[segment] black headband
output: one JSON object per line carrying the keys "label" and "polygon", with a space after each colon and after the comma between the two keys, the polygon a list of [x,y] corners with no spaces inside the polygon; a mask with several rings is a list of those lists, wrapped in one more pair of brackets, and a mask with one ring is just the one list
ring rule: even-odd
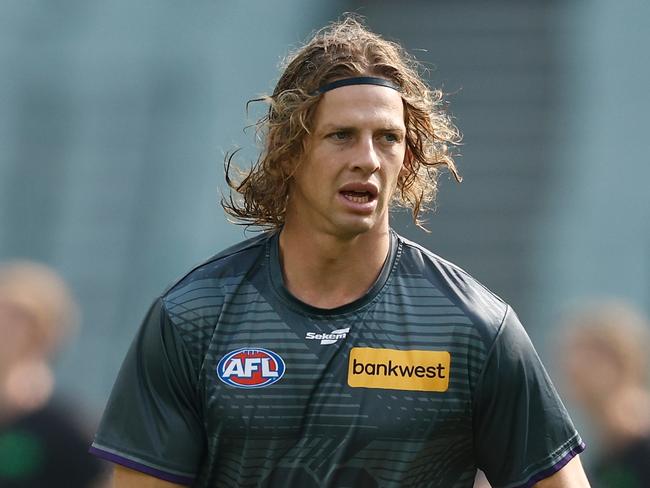
{"label": "black headband", "polygon": [[324,85],[318,88],[314,94],[315,95],[322,94],[328,91],[345,86],[356,85],[374,85],[387,87],[401,92],[401,89],[398,85],[387,79],[375,77],[367,77],[355,77],[340,79]]}

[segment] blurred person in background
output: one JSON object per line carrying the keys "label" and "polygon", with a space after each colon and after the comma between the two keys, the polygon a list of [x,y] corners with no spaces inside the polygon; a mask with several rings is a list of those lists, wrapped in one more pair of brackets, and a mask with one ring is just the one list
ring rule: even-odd
{"label": "blurred person in background", "polygon": [[565,322],[566,331],[563,342],[561,363],[566,373],[567,393],[582,407],[600,440],[602,451],[590,471],[590,478],[595,488],[650,488],[650,402],[649,377],[650,325],[642,315],[629,305],[617,301],[586,307],[572,314]]}
{"label": "blurred person in background", "polygon": [[79,413],[53,401],[54,379],[50,363],[76,326],[78,319],[77,307],[65,283],[54,271],[43,265],[24,261],[0,264],[0,488],[41,488],[46,487],[85,488],[101,486],[105,481],[103,465],[86,453],[89,435],[86,428],[78,423]]}

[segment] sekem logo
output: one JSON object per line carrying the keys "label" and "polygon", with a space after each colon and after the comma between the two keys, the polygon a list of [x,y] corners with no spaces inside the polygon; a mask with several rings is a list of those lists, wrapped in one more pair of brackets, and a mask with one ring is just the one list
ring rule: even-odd
{"label": "sekem logo", "polygon": [[335,330],[329,333],[321,333],[307,332],[305,338],[305,339],[310,340],[320,340],[320,345],[328,345],[336,343],[339,339],[345,339],[350,329],[349,327],[347,328]]}
{"label": "sekem logo", "polygon": [[268,386],[280,380],[284,374],[286,367],[282,358],[276,352],[261,348],[242,348],[227,353],[218,363],[216,370],[218,378],[228,385],[239,388],[259,388]]}

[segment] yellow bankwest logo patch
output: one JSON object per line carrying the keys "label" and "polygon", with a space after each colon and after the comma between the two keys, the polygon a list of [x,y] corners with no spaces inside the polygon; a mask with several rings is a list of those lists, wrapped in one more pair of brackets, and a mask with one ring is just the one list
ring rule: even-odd
{"label": "yellow bankwest logo patch", "polygon": [[403,350],[364,348],[351,348],[348,371],[348,385],[351,387],[443,392],[448,390],[451,357],[449,352],[443,351]]}

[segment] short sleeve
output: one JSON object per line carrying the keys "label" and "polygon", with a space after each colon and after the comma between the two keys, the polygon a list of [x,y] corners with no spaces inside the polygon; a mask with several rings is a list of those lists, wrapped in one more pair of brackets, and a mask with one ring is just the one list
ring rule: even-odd
{"label": "short sleeve", "polygon": [[197,391],[197,373],[182,339],[168,317],[162,299],[158,299],[150,309],[126,356],[111,394],[90,452],[105,459],[174,483],[190,484],[196,475],[205,444],[205,440],[199,398]]}
{"label": "short sleeve", "polygon": [[475,394],[474,403],[474,443],[478,467],[484,471],[492,486],[499,488],[529,487],[559,470],[572,458],[584,449],[584,445],[524,329],[515,313],[509,307],[490,351]]}

